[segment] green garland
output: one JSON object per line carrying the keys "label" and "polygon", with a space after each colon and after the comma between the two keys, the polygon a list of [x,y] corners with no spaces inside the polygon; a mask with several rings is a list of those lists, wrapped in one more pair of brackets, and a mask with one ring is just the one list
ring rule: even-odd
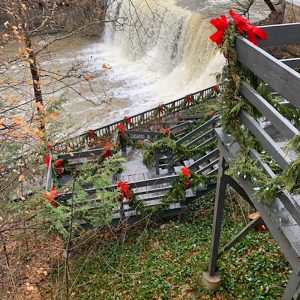
{"label": "green garland", "polygon": [[192,158],[192,157],[204,155],[206,151],[213,150],[216,146],[215,142],[210,143],[200,148],[192,149],[187,149],[187,147],[183,145],[177,145],[175,140],[169,137],[163,137],[163,138],[153,143],[146,145],[143,151],[143,163],[149,167],[153,166],[155,161],[155,157],[156,153],[169,153],[173,155],[173,159],[184,157],[186,159]]}
{"label": "green garland", "polygon": [[185,193],[187,189],[191,188],[196,188],[201,184],[205,184],[209,183],[213,179],[215,179],[215,176],[208,176],[201,174],[200,175],[190,171],[189,184],[188,188],[186,187],[185,183],[187,179],[181,172],[178,177],[172,181],[172,185],[170,190],[163,196],[159,204],[151,206],[145,205],[144,201],[138,199],[132,192],[132,197],[130,201],[129,200],[129,205],[135,209],[141,216],[145,217],[153,214],[154,213],[158,213],[163,211],[167,209],[170,204],[179,202],[184,204],[185,198]]}
{"label": "green garland", "polygon": [[263,169],[256,167],[256,161],[251,159],[248,154],[251,149],[256,149],[260,154],[263,149],[255,137],[248,129],[243,126],[239,116],[241,109],[245,109],[252,117],[256,119],[262,116],[250,102],[239,94],[239,88],[242,80],[246,81],[285,117],[292,122],[299,126],[300,122],[300,111],[297,109],[292,109],[280,103],[280,100],[267,93],[264,82],[243,66],[238,63],[234,41],[238,33],[234,25],[231,25],[227,28],[221,50],[222,52],[227,54],[228,58],[227,76],[228,80],[221,95],[219,103],[222,124],[226,132],[232,134],[241,147],[241,158],[231,160],[232,167],[227,171],[231,176],[236,177],[242,176],[244,179],[248,178],[252,180],[256,192],[258,197],[267,201],[271,201],[284,190],[296,194],[300,194],[300,135],[296,136],[289,144],[287,150],[294,150],[298,157],[283,171],[276,168],[276,176],[271,178],[264,173]]}

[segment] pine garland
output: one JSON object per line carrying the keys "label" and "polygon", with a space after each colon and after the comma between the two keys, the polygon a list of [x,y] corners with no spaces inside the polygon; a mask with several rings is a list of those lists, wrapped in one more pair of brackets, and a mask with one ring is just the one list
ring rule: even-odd
{"label": "pine garland", "polygon": [[300,110],[290,108],[282,103],[267,92],[265,83],[246,68],[238,63],[234,41],[238,33],[235,25],[231,23],[226,30],[221,50],[228,58],[227,75],[228,80],[220,97],[219,106],[222,124],[226,132],[230,133],[240,145],[241,153],[241,157],[230,160],[231,167],[227,172],[230,176],[237,177],[241,176],[245,179],[249,177],[254,185],[254,189],[259,198],[268,201],[272,201],[284,190],[296,194],[300,194],[300,135],[296,136],[289,144],[286,150],[292,150],[297,154],[297,158],[283,171],[276,166],[276,176],[271,178],[265,174],[262,168],[257,167],[256,162],[249,157],[249,149],[256,149],[260,154],[263,149],[255,137],[242,123],[239,117],[240,110],[245,109],[253,118],[257,119],[262,116],[250,102],[239,94],[239,88],[242,80],[247,81],[263,97],[278,110],[278,112],[298,127],[300,124]]}
{"label": "pine garland", "polygon": [[186,159],[192,158],[192,157],[204,155],[206,151],[213,150],[216,146],[215,142],[212,142],[200,148],[189,149],[184,145],[177,145],[175,140],[170,137],[163,137],[163,138],[155,142],[145,146],[143,153],[143,163],[149,167],[153,166],[155,159],[156,154],[162,153],[171,154],[173,155],[173,159],[184,157]]}
{"label": "pine garland", "polygon": [[132,192],[132,197],[129,202],[129,205],[135,209],[141,216],[145,217],[153,214],[154,213],[158,213],[163,211],[167,209],[170,204],[179,202],[184,204],[186,192],[188,188],[192,188],[192,189],[197,187],[201,184],[205,184],[209,183],[213,179],[215,179],[215,176],[208,176],[201,174],[197,174],[190,171],[190,175],[188,179],[188,187],[186,186],[187,178],[181,172],[178,177],[172,181],[172,185],[170,190],[163,196],[159,204],[151,206],[147,206],[143,200],[139,200]]}

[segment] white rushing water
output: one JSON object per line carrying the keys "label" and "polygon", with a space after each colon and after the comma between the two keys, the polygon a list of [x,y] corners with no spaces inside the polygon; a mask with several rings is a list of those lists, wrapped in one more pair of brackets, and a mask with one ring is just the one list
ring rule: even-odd
{"label": "white rushing water", "polygon": [[[84,70],[97,75],[91,82],[92,91],[86,86],[80,86],[80,94],[98,103],[109,100],[107,105],[95,106],[81,97],[71,88],[64,90],[63,96],[69,101],[66,107],[81,132],[89,128],[96,128],[122,118],[127,115],[132,115],[161,104],[216,84],[215,75],[222,70],[224,59],[208,37],[216,30],[209,23],[209,19],[227,10],[232,1],[210,0],[203,1],[195,0],[107,0],[110,4],[106,19],[118,22],[108,22],[101,40],[93,41],[80,39],[75,46],[73,42],[62,47],[63,51],[59,52],[57,58],[52,57],[47,60],[47,53],[44,64],[50,67],[59,65],[63,69],[68,69],[75,62],[83,63]],[[261,18],[267,15],[267,10],[263,13],[262,6],[253,6],[252,18]],[[47,82],[46,87],[51,95],[52,83]],[[112,69],[106,70],[101,67],[105,63],[109,64]]]}
{"label": "white rushing water", "polygon": [[[77,59],[84,60],[86,69],[92,71],[102,71],[97,81],[108,93],[111,99],[111,105],[99,108],[89,105],[80,99],[72,101],[67,107],[77,119],[81,119],[88,124],[83,128],[95,128],[106,123],[122,118],[126,115],[131,115],[156,106],[161,103],[175,99],[215,84],[215,74],[221,71],[224,60],[215,47],[209,40],[209,36],[214,30],[207,20],[200,13],[191,11],[176,5],[175,0],[119,0],[112,2],[107,15],[107,20],[118,20],[123,26],[113,23],[108,23],[101,41],[96,42],[77,53]],[[111,66],[111,70],[100,70],[103,63],[107,63]],[[208,6],[210,1],[206,1]]]}

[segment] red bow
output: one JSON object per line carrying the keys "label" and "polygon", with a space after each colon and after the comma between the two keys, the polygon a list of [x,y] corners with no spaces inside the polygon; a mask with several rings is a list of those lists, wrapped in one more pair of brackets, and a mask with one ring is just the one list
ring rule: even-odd
{"label": "red bow", "polygon": [[88,132],[90,140],[91,139],[93,139],[95,132],[94,134],[94,130],[89,129]]}
{"label": "red bow", "polygon": [[51,144],[47,144],[46,148],[48,149],[52,149],[52,145]]}
{"label": "red bow", "polygon": [[53,164],[57,173],[60,174],[62,174],[64,170],[64,168],[62,166],[64,161],[61,157],[61,159],[56,160]]}
{"label": "red bow", "polygon": [[165,131],[166,136],[169,136],[170,134],[170,129],[168,128],[166,128]]}
{"label": "red bow", "polygon": [[123,181],[119,182],[118,181],[117,187],[121,193],[121,201],[125,200],[124,199],[125,197],[128,201],[129,200],[132,198],[132,194],[130,190],[130,185],[126,182],[121,182]]}
{"label": "red bow", "polygon": [[47,201],[51,202],[50,203],[53,207],[57,207],[57,205],[55,201],[58,196],[59,192],[59,191],[54,185],[51,189],[51,191],[48,191],[45,195],[44,193],[44,197]]}
{"label": "red bow", "polygon": [[125,116],[124,119],[129,125],[130,123],[131,125],[132,121],[131,117],[127,116]]}
{"label": "red bow", "polygon": [[183,167],[182,166],[181,171],[185,178],[185,182],[184,183],[186,188],[188,188],[190,183],[189,178],[190,178],[190,174],[189,169],[188,167]]}
{"label": "red bow", "polygon": [[164,112],[164,106],[163,105],[159,105],[158,107],[160,115],[161,114]]}
{"label": "red bow", "polygon": [[111,150],[112,149],[108,148],[107,149],[106,148],[102,154],[103,157],[108,158],[111,156]]}
{"label": "red bow", "polygon": [[100,155],[106,158],[110,157],[112,155],[110,147],[110,144],[108,140],[105,144],[105,149],[103,153]]}
{"label": "red bow", "polygon": [[124,137],[125,133],[125,125],[123,123],[119,123],[116,128],[119,129],[120,136]]}
{"label": "red bow", "polygon": [[216,32],[210,36],[210,39],[218,45],[218,46],[222,44],[224,37],[225,32],[229,24],[229,23],[226,16],[225,15],[221,15],[220,17],[210,20],[210,24],[216,27],[217,31],[218,32]]}
{"label": "red bow", "polygon": [[191,96],[189,95],[186,96],[187,104],[190,105],[191,100]]}
{"label": "red bow", "polygon": [[50,157],[48,154],[45,158],[44,156],[44,161],[47,167],[48,169],[49,167],[50,161]]}
{"label": "red bow", "polygon": [[171,135],[170,134],[170,129],[169,128],[165,128],[161,127],[160,130],[160,131],[166,135],[167,136]]}
{"label": "red bow", "polygon": [[258,43],[256,37],[257,37],[263,40],[267,39],[267,35],[265,31],[258,27],[254,26],[245,18],[236,13],[231,9],[230,11],[229,9],[229,13],[234,20],[237,28],[240,33],[246,33],[247,35],[247,39],[256,45],[258,45]]}
{"label": "red bow", "polygon": [[53,163],[54,167],[58,167],[62,166],[64,160],[62,158],[57,160]]}

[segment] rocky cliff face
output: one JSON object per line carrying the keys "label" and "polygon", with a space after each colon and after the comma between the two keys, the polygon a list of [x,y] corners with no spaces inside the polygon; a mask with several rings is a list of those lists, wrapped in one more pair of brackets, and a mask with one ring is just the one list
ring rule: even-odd
{"label": "rocky cliff face", "polygon": [[[5,0],[0,2],[0,30],[5,30],[4,25],[5,21],[14,21],[16,24],[20,13],[24,17],[30,30],[37,28],[39,28],[39,33],[55,33],[63,31],[69,32],[83,28],[80,32],[82,34],[92,36],[100,36],[104,26],[104,22],[107,5],[107,0],[61,0],[57,1],[49,0],[44,0],[34,1],[28,0],[22,1],[25,8],[22,12],[14,0]],[[47,18],[46,26],[40,26]]]}

